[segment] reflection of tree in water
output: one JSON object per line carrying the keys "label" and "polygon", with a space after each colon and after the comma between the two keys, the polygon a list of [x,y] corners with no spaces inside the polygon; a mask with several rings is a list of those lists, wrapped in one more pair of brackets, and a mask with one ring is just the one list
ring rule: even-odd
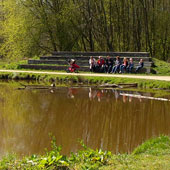
{"label": "reflection of tree in water", "polygon": [[[76,89],[75,94],[71,89],[71,92],[74,96],[74,100],[68,98],[69,88],[63,88],[56,90],[52,93],[48,91],[26,91],[28,90],[19,91],[8,88],[8,93],[3,96],[5,101],[4,107],[6,108],[0,119],[2,132],[0,136],[4,141],[1,140],[0,145],[5,146],[4,150],[8,148],[14,148],[21,153],[33,153],[41,151],[46,147],[50,145],[48,134],[50,132],[57,137],[57,145],[63,145],[63,152],[67,153],[71,151],[76,151],[78,147],[77,139],[83,139],[88,146],[95,148],[101,148],[118,152],[122,151],[126,152],[130,151],[144,140],[154,135],[158,135],[162,133],[166,134],[170,134],[169,119],[170,121],[170,114],[168,113],[170,106],[166,103],[158,101],[153,101],[143,100],[142,103],[135,99],[127,104],[123,103],[122,96],[119,96],[119,91],[107,89],[102,91],[97,89]],[[97,92],[100,91],[100,102],[98,102]],[[131,99],[127,98],[126,103]]]}
{"label": "reflection of tree in water", "polygon": [[[95,146],[97,140],[97,146],[103,147],[107,149],[108,148],[113,148],[113,145],[118,151],[122,150],[127,151],[131,151],[137,144],[135,143],[139,143],[150,136],[152,136],[152,128],[147,128],[151,126],[149,124],[145,127],[146,120],[151,122],[154,117],[153,114],[156,111],[149,108],[150,104],[153,105],[153,103],[149,101],[150,102],[146,101],[141,104],[135,99],[132,104],[131,98],[126,98],[126,102],[130,101],[128,106],[123,103],[121,99],[115,102],[114,98],[111,98],[109,105],[104,99],[100,105],[97,101],[99,100],[92,100],[93,89],[89,89],[89,95],[90,101],[84,100],[73,100],[81,106],[77,112],[73,111],[71,115],[77,113],[77,116],[73,117],[78,118],[77,122],[81,120],[81,128],[83,124],[83,130],[82,134],[84,134],[83,139],[87,139],[85,141],[92,146]],[[148,119],[148,115],[153,115]],[[145,134],[146,130],[148,135]],[[104,98],[104,94],[102,97]],[[124,140],[126,141],[124,144]],[[102,141],[104,141],[103,143],[102,145]],[[138,135],[141,134],[141,136]]]}
{"label": "reflection of tree in water", "polygon": [[[5,122],[3,129],[3,137],[1,138],[5,139],[3,143],[4,146],[5,144],[6,149],[11,147],[16,148],[20,153],[24,148],[24,152],[29,153],[31,148],[27,148],[27,146],[32,147],[36,150],[36,146],[35,146],[33,141],[36,139],[39,146],[41,143],[38,137],[40,132],[38,126],[39,122],[43,122],[43,120],[47,118],[46,117],[43,113],[44,112],[48,113],[48,105],[51,105],[50,104],[46,98],[46,96],[40,96],[42,95],[37,96],[36,91],[19,91],[12,89],[8,89],[8,93],[6,93],[5,97],[6,101],[4,105],[5,111],[1,120]],[[32,134],[36,134],[36,138],[34,140]],[[34,133],[32,130],[30,129],[34,129]]]}

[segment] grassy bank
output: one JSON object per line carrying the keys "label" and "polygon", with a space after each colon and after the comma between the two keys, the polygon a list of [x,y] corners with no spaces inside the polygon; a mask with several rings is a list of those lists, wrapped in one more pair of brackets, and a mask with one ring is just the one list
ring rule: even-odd
{"label": "grassy bank", "polygon": [[15,169],[46,169],[50,170],[54,169],[63,170],[95,170],[99,169],[103,170],[122,169],[147,169],[151,170],[159,169],[161,170],[166,169],[170,169],[170,138],[166,136],[162,136],[157,138],[151,139],[145,142],[134,150],[131,154],[121,154],[115,155],[110,152],[106,151],[98,150],[94,150],[87,147],[82,143],[83,149],[77,152],[78,153],[73,153],[69,156],[65,156],[60,154],[61,148],[56,146],[54,137],[51,143],[52,151],[47,151],[44,155],[38,156],[39,155],[34,155],[20,159],[13,155],[9,155],[3,158],[0,162],[0,169],[6,170]]}
{"label": "grassy bank", "polygon": [[153,60],[155,67],[153,69],[157,74],[158,75],[170,75],[170,63],[165,62],[161,60],[155,59],[153,59]]}
{"label": "grassy bank", "polygon": [[0,73],[0,79],[20,80],[35,80],[41,82],[45,82],[49,83],[53,82],[58,83],[58,82],[63,83],[68,83],[89,84],[87,85],[96,84],[100,84],[107,83],[111,84],[128,83],[137,83],[139,88],[147,88],[154,89],[152,88],[159,89],[170,89],[170,83],[165,81],[151,80],[147,80],[130,78],[126,78],[110,77],[100,77],[82,76],[64,75],[54,75],[34,73],[7,73],[4,72]]}

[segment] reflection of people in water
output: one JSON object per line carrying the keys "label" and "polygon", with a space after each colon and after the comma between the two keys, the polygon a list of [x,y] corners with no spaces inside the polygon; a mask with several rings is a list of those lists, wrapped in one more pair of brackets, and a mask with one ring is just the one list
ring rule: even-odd
{"label": "reflection of people in water", "polygon": [[123,98],[123,103],[126,103],[126,97],[128,97],[124,95],[122,96]]}
{"label": "reflection of people in water", "polygon": [[[135,93],[135,94],[140,96],[141,94],[142,93],[136,92]],[[139,101],[142,102],[142,98],[140,97],[138,97]]]}
{"label": "reflection of people in water", "polygon": [[68,98],[72,98],[73,99],[74,98],[76,93],[77,93],[77,89],[75,88],[68,88],[68,93],[67,94]]}
{"label": "reflection of people in water", "polygon": [[101,92],[100,89],[97,93],[97,98],[99,103],[101,100]]}
{"label": "reflection of people in water", "polygon": [[102,97],[103,97],[104,93],[104,91],[102,90],[98,90],[97,93],[98,102],[100,102]]}
{"label": "reflection of people in water", "polygon": [[89,99],[91,100],[95,98],[97,94],[97,91],[96,90],[92,90],[91,86],[89,89]]}
{"label": "reflection of people in water", "polygon": [[[96,90],[98,89],[94,89],[90,87],[89,90],[89,99],[92,100],[96,98],[97,97],[98,102],[101,102],[101,100],[104,96],[105,101],[108,102],[109,102],[111,98],[111,94],[110,92],[111,92],[115,95],[114,96],[117,103],[119,97],[121,96],[121,98],[123,102],[123,103],[127,103],[127,102],[131,103],[133,98],[133,97],[129,95],[129,96],[127,95],[132,93],[130,92],[125,91],[114,89],[113,89],[110,91],[110,90],[106,89],[100,90],[101,89]],[[140,94],[138,98],[141,103],[142,101],[142,97],[141,99]],[[70,97],[73,98],[75,97],[71,95]]]}
{"label": "reflection of people in water", "polygon": [[135,99],[136,97],[141,103],[142,101],[141,94],[137,92],[136,91],[136,96],[133,92],[132,94],[131,92],[130,94],[126,92],[127,93],[121,93],[122,98],[124,103],[126,103],[128,99],[129,102],[132,102],[133,96],[133,94],[134,94]]}
{"label": "reflection of people in water", "polygon": [[89,98],[91,101],[92,97],[92,90],[90,86],[89,91]]}
{"label": "reflection of people in water", "polygon": [[118,100],[119,96],[119,92],[116,90],[114,90],[114,93],[116,101]]}
{"label": "reflection of people in water", "polygon": [[[132,102],[132,98],[134,97],[130,96],[127,96],[128,93],[124,91],[118,90],[112,90],[114,93],[116,101],[117,101],[117,100],[121,94],[123,103],[126,103],[128,100],[128,102]],[[141,98],[140,99],[141,101]]]}
{"label": "reflection of people in water", "polygon": [[111,97],[111,93],[107,90],[105,90],[106,98],[106,102],[109,102]]}
{"label": "reflection of people in water", "polygon": [[129,96],[129,102],[132,102],[132,98],[133,97]]}
{"label": "reflection of people in water", "polygon": [[100,102],[102,97],[103,97],[104,93],[104,91],[102,90],[92,90],[91,86],[89,89],[89,99],[91,100],[95,98],[96,96],[99,103]]}
{"label": "reflection of people in water", "polygon": [[96,96],[98,100],[99,103],[101,100],[101,99],[104,95],[104,90],[92,90],[91,86],[89,89],[89,98],[90,100],[95,99]]}
{"label": "reflection of people in water", "polygon": [[139,101],[142,102],[142,98],[139,98]]}

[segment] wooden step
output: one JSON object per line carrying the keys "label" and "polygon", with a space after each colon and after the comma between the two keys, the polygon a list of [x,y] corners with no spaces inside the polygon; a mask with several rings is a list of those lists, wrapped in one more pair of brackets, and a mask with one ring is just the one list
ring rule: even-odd
{"label": "wooden step", "polygon": [[[65,70],[69,68],[69,66],[57,66],[43,65],[39,65],[27,64],[23,64],[18,66],[23,69],[28,69],[43,70],[59,70],[57,71]],[[79,69],[77,70],[84,71],[89,71],[89,67],[82,67]]]}
{"label": "wooden step", "polygon": [[[69,65],[68,61],[64,60],[28,60],[28,64],[50,64],[65,65]],[[80,65],[81,66],[89,66],[89,62],[84,60],[76,60],[76,64]],[[144,65],[147,67],[151,67],[153,64],[153,62],[149,62],[148,61],[144,62]],[[134,61],[134,64],[135,66],[138,65],[138,61]]]}
{"label": "wooden step", "polygon": [[[91,57],[85,56],[68,56],[70,57],[66,56],[44,56],[39,58],[41,59],[39,60],[63,60],[68,61],[70,59],[80,60],[84,60],[88,62],[90,58]],[[132,57],[134,61],[138,61],[142,58],[144,62],[145,61],[152,61],[152,58],[150,57],[144,57],[146,58],[139,57]],[[116,57],[110,57],[113,58],[114,62],[116,59]],[[97,57],[93,57],[97,60],[99,58]],[[123,59],[123,57],[119,57],[121,58],[122,61]],[[106,59],[106,57],[102,57],[105,59]]]}
{"label": "wooden step", "polygon": [[150,72],[151,68],[153,65],[152,58],[150,57],[148,52],[69,52],[65,51],[67,52],[54,52],[53,51],[52,56],[44,56],[40,57],[40,60],[28,60],[28,64],[22,65],[19,66],[22,68],[29,69],[33,69],[52,70],[64,70],[68,68],[69,66],[68,60],[73,59],[75,59],[77,64],[80,66],[80,71],[89,71],[89,62],[90,56],[94,56],[97,62],[98,56],[102,56],[105,60],[107,55],[112,57],[115,63],[116,57],[116,56],[120,56],[120,57],[123,62],[123,58],[125,57],[129,58],[128,59],[132,57],[134,62],[134,67],[137,67],[139,60],[142,58],[144,62],[144,68],[141,70],[145,70],[148,74]]}
{"label": "wooden step", "polygon": [[149,53],[147,52],[70,52],[66,51],[62,52],[63,51],[59,52],[54,51],[53,53],[52,51],[52,55],[56,56],[60,55],[69,57],[67,56],[109,56],[107,55],[112,56],[118,56],[133,57],[137,56],[140,57],[149,57]]}
{"label": "wooden step", "polygon": [[[24,69],[28,69],[43,70],[54,70],[58,71],[56,70],[61,71],[61,70],[63,71],[69,68],[69,66],[57,66],[45,65],[41,65],[27,64],[24,64],[20,65],[20,68]],[[145,67],[139,72],[142,73],[150,73],[151,71],[151,67]],[[81,65],[80,69],[77,70],[82,71],[90,71],[89,68],[90,67],[82,66]]]}
{"label": "wooden step", "polygon": [[41,60],[34,60],[30,59],[29,61],[28,59],[28,64],[51,64],[64,65],[68,65],[68,62],[65,60],[45,60],[39,59]]}

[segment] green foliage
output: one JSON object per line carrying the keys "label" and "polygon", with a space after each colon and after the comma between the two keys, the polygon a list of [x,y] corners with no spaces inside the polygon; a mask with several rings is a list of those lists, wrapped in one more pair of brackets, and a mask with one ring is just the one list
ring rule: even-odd
{"label": "green foliage", "polygon": [[15,69],[13,70],[19,69],[19,65],[22,64],[26,64],[27,62],[27,60],[21,60],[19,61],[12,61],[14,62],[8,61],[1,61],[0,64],[0,69]]}
{"label": "green foliage", "polygon": [[168,169],[170,165],[169,163],[170,161],[169,154],[170,156],[170,138],[166,136],[160,136],[160,137],[149,140],[145,142],[140,146],[134,150],[132,154],[122,154],[114,155],[107,151],[98,150],[94,150],[89,148],[82,142],[81,143],[83,150],[79,150],[77,153],[73,153],[68,157],[61,155],[60,150],[61,152],[61,147],[56,146],[56,139],[52,136],[51,146],[51,150],[46,152],[44,155],[40,156],[34,155],[20,159],[18,159],[16,155],[9,155],[0,160],[0,169],[5,170],[10,169],[10,170],[14,169],[23,170],[21,169],[38,170],[44,169],[51,170],[57,169],[60,170],[67,170],[71,169],[80,170],[88,170],[105,169],[105,170],[124,169]]}
{"label": "green foliage", "polygon": [[[61,147],[56,146],[56,141],[55,137],[52,137],[51,146],[51,151],[47,151],[45,155],[44,156],[40,156],[32,155],[33,156],[23,158],[22,160],[15,163],[15,167],[18,169],[26,168],[33,169],[50,169],[61,168],[62,170],[67,169],[70,167],[75,166],[75,164],[79,164],[80,169],[85,170],[89,169],[90,170],[94,170],[104,165],[107,165],[109,160],[111,157],[111,152],[99,150],[94,150],[89,148],[82,143],[82,147],[85,149],[80,151],[79,150],[77,154],[72,153],[70,157],[67,157],[60,154],[61,150]],[[8,169],[15,161],[15,157],[8,156],[7,158],[2,159],[0,163],[0,167]]]}
{"label": "green foliage", "polygon": [[168,61],[170,55],[169,51],[170,45],[170,22],[170,13],[169,11],[170,5],[168,0],[163,1],[159,0],[155,1],[148,1],[148,3],[143,0],[131,1],[133,0],[121,1],[102,0],[98,1],[94,0],[86,1],[76,0],[72,1],[68,0],[62,0],[58,1],[52,0],[45,1],[39,0],[3,0],[0,5],[0,37],[1,55],[17,59],[25,56],[30,57],[54,51],[150,51],[151,56]]}
{"label": "green foliage", "polygon": [[170,138],[166,136],[159,136],[161,137],[151,139],[145,142],[134,150],[133,153],[134,154],[143,154],[141,153],[146,154],[157,155],[166,154],[170,154]]}
{"label": "green foliage", "polygon": [[4,170],[8,170],[10,166],[11,170],[13,166],[14,168],[16,161],[16,155],[11,155],[13,154],[9,155],[8,155],[2,158],[2,160],[0,162],[0,169]]}
{"label": "green foliage", "polygon": [[164,75],[170,75],[170,63],[168,63],[164,61],[153,58],[154,63],[155,67],[153,68],[156,72],[157,74]]}
{"label": "green foliage", "polygon": [[107,151],[97,150],[99,149],[94,150],[90,148],[88,148],[81,140],[81,144],[84,149],[83,150],[79,150],[76,154],[72,153],[69,159],[72,165],[74,163],[79,164],[80,168],[83,170],[94,170],[99,168],[100,167],[108,164],[109,160],[111,157],[111,152]]}
{"label": "green foliage", "polygon": [[67,157],[60,154],[61,148],[56,146],[56,141],[54,137],[53,136],[51,143],[52,150],[45,153],[45,155],[41,156],[31,155],[33,156],[23,158],[22,160],[17,163],[16,167],[19,169],[26,169],[24,168],[33,169],[51,169],[60,168],[64,170],[65,168],[66,170],[69,165],[68,163],[68,159]]}
{"label": "green foliage", "polygon": [[[3,2],[3,6],[4,20],[1,21],[2,29],[0,32],[0,36],[2,36],[4,40],[2,45],[0,49],[1,49],[1,55],[2,55],[11,59],[9,60],[18,60],[26,56],[28,57],[38,53],[37,48],[36,49],[37,45],[38,38],[36,34],[32,35],[32,33],[30,33],[31,29],[32,28],[33,28],[35,24],[35,20],[31,17],[31,15],[29,11],[20,1],[14,0],[7,0]],[[33,38],[34,35],[34,40]]]}

